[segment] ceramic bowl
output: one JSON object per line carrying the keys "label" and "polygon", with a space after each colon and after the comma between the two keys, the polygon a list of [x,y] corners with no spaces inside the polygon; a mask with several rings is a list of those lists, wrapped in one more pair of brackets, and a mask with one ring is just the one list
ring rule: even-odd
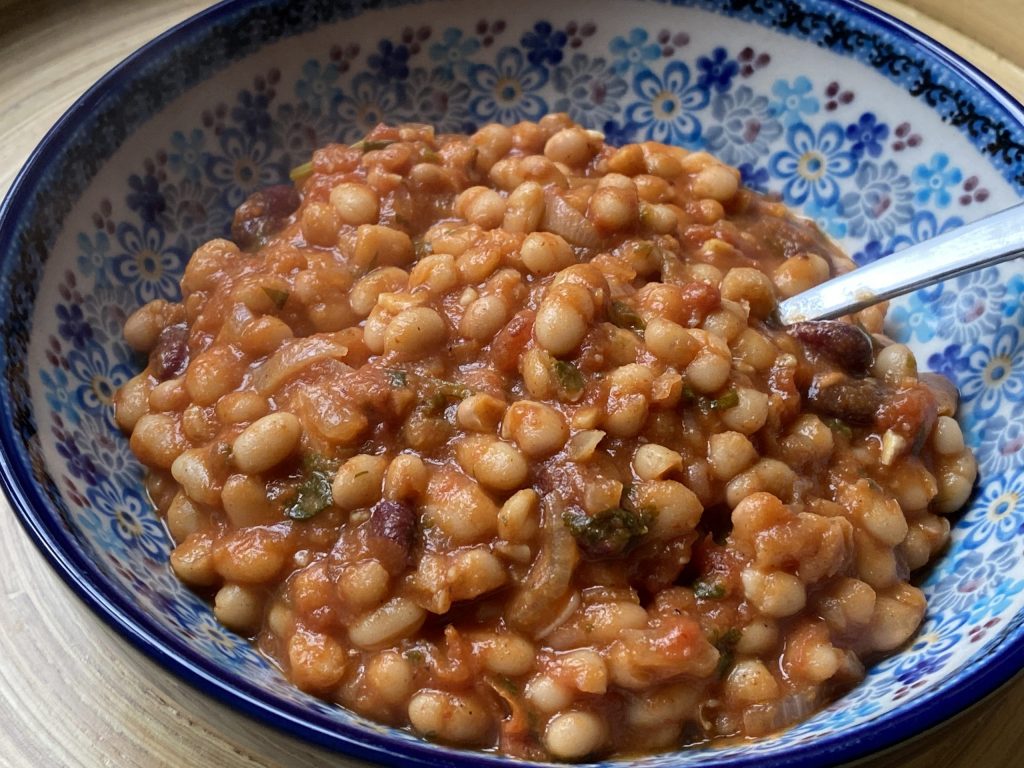
{"label": "ceramic bowl", "polygon": [[[860,3],[822,0],[622,2],[452,2],[236,1],[219,4],[153,41],[97,83],[52,129],[21,172],[0,213],[0,412],[3,485],[27,531],[70,586],[129,641],[204,692],[298,736],[358,757],[404,766],[499,765],[503,758],[437,746],[365,720],[297,691],[245,641],[217,624],[207,604],[179,583],[166,565],[171,540],[144,496],[140,468],[111,419],[111,396],[139,365],[120,338],[125,316],[148,299],[179,297],[178,278],[194,247],[226,232],[232,209],[252,191],[281,181],[322,142],[356,140],[380,120],[423,121],[458,132],[492,121],[512,122],[562,110],[616,142],[647,138],[710,151],[740,168],[748,184],[775,192],[839,240],[862,264],[1018,201],[1024,184],[1024,115],[1016,103],[980,74],[933,42]],[[862,686],[809,720],[776,737],[715,750],[694,750],[640,759],[641,766],[823,766],[868,755],[936,725],[992,692],[1022,666],[1024,605],[1024,423],[1018,415],[1024,396],[1024,270],[1016,263],[966,276],[896,302],[890,314],[890,334],[912,345],[924,365],[952,376],[962,391],[961,419],[982,468],[977,494],[955,522],[951,546],[922,583],[930,606],[921,631],[904,649],[873,667]]]}

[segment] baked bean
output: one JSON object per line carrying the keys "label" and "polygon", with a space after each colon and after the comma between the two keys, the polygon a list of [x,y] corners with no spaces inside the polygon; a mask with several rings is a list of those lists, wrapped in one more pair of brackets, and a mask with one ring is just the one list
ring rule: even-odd
{"label": "baked bean", "polygon": [[214,600],[214,612],[218,620],[230,629],[246,634],[253,634],[258,627],[262,619],[264,598],[262,592],[247,586],[232,584],[227,584],[219,589]]}
{"label": "baked bean", "polygon": [[650,480],[659,479],[672,472],[681,469],[683,464],[682,456],[677,452],[663,446],[651,443],[639,446],[636,450],[633,457],[633,468],[638,477],[644,480]]}
{"label": "baked bean", "polygon": [[232,447],[232,461],[244,473],[258,473],[263,472],[277,465],[289,456],[297,448],[302,432],[302,427],[297,417],[287,412],[275,412],[262,417],[247,427],[235,440]]}
{"label": "baked bean", "polygon": [[410,635],[416,631],[425,619],[425,611],[408,598],[396,597],[360,619],[349,627],[349,638],[354,645],[364,648],[378,647]]}
{"label": "baked bean", "polygon": [[288,658],[290,675],[297,685],[305,691],[322,691],[334,686],[342,679],[347,665],[347,660],[344,649],[338,642],[328,635],[299,629],[288,641]]}
{"label": "baked bean", "polygon": [[333,503],[342,509],[348,511],[371,506],[381,499],[383,482],[389,463],[385,456],[360,454],[349,459],[339,467],[332,483],[332,495]]}
{"label": "baked bean", "polygon": [[408,714],[412,727],[420,733],[439,740],[459,744],[481,744],[487,736],[491,726],[491,719],[485,706],[476,696],[469,694],[458,694],[434,690],[421,690],[409,701]]}
{"label": "baked bean", "polygon": [[227,477],[220,495],[220,501],[229,520],[237,528],[269,524],[281,519],[281,513],[268,498],[265,483],[258,477],[238,474]]}
{"label": "baked bean", "polygon": [[377,194],[366,185],[355,183],[343,183],[332,188],[329,197],[330,203],[334,208],[341,223],[357,227],[361,225],[373,224],[378,220],[379,200]]}
{"label": "baked bean", "polygon": [[548,724],[544,736],[545,745],[552,755],[562,760],[578,760],[600,749],[608,737],[607,727],[598,715],[584,711],[572,711],[556,715]]}
{"label": "baked bean", "polygon": [[172,463],[188,448],[188,443],[182,432],[180,423],[173,417],[165,414],[150,414],[146,413],[137,419],[131,434],[130,445],[132,452],[147,466],[170,470]]}
{"label": "baked bean", "polygon": [[425,307],[417,307],[404,310],[387,325],[384,335],[384,351],[395,359],[405,361],[418,359],[429,353],[442,344],[447,336],[447,329],[444,321],[435,310]]}
{"label": "baked bean", "polygon": [[501,433],[503,438],[511,438],[528,457],[535,458],[543,458],[560,450],[568,439],[569,431],[564,418],[560,412],[543,404],[524,400],[512,404],[506,412],[502,422]]}

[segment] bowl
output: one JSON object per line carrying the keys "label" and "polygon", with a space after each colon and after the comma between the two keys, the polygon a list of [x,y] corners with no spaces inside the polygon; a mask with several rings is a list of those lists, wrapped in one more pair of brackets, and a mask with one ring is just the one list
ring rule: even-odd
{"label": "bowl", "polygon": [[[193,248],[228,229],[232,210],[252,191],[282,181],[323,142],[356,140],[381,120],[428,121],[449,132],[563,111],[616,142],[644,138],[709,150],[741,169],[748,185],[777,193],[865,263],[1018,201],[1024,185],[1024,112],[1008,95],[957,57],[909,28],[855,0],[618,2],[466,2],[354,2],[234,0],[217,5],[169,31],[116,67],[71,107],[34,152],[0,209],[0,325],[2,482],[22,525],[61,576],[94,611],[143,652],[201,690],[282,730],[354,756],[393,765],[500,765],[504,758],[429,744],[408,733],[378,725],[295,690],[246,640],[220,627],[206,602],[179,583],[167,566],[170,538],[146,499],[139,467],[111,418],[111,398],[138,365],[120,337],[126,315],[148,299],[178,297],[177,281]],[[1024,663],[1024,472],[1024,428],[1015,415],[1024,394],[1024,269],[1014,262],[961,277],[893,303],[890,335],[912,345],[922,363],[951,377],[962,390],[961,421],[982,467],[977,492],[955,521],[951,545],[922,581],[930,606],[923,626],[906,648],[873,666],[862,685],[803,724],[764,740],[641,758],[638,766],[822,766],[865,757],[933,727],[994,691]]]}

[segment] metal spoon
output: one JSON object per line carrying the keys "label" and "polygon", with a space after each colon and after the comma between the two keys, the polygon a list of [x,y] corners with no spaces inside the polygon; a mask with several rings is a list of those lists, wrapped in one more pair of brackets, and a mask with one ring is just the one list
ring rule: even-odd
{"label": "metal spoon", "polygon": [[983,267],[1024,256],[1024,202],[950,232],[913,245],[893,255],[829,280],[813,288],[781,302],[778,306],[778,316],[783,326],[802,321],[831,319],[855,312],[872,305]]}

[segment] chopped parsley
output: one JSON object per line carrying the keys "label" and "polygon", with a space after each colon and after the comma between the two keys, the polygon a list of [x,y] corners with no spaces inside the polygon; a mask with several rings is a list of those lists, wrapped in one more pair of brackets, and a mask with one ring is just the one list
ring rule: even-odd
{"label": "chopped parsley", "polygon": [[262,290],[265,294],[274,304],[278,309],[282,308],[286,302],[290,294],[286,291],[274,288],[264,286]]}
{"label": "chopped parsley", "polygon": [[313,164],[311,160],[294,168],[288,173],[292,181],[297,184],[302,182],[309,178],[313,173]]}
{"label": "chopped parsley", "polygon": [[636,331],[643,331],[645,328],[645,323],[632,307],[625,302],[616,300],[611,302],[608,312],[609,318],[612,323],[617,326],[623,328]]}
{"label": "chopped parsley", "polygon": [[693,585],[693,590],[697,599],[708,600],[716,600],[724,598],[728,593],[726,586],[722,583],[718,581],[713,581],[706,579],[697,579]]}
{"label": "chopped parsley", "polygon": [[321,512],[333,503],[331,486],[335,468],[328,460],[316,453],[306,456],[303,462],[303,476],[297,487],[294,499],[285,509],[285,515],[294,520],[308,520]]}
{"label": "chopped parsley", "polygon": [[364,139],[352,145],[352,148],[359,149],[365,154],[365,153],[382,149],[396,142],[393,140],[374,140]]}
{"label": "chopped parsley", "polygon": [[633,547],[649,530],[650,515],[642,511],[634,510],[621,506],[607,509],[590,516],[579,508],[567,510],[563,515],[563,520],[581,547],[589,554],[596,557],[609,557],[623,554]]}
{"label": "chopped parsley", "polygon": [[574,364],[560,360],[555,360],[553,366],[553,371],[558,382],[558,385],[562,393],[570,400],[576,400],[582,395],[585,384],[584,377]]}

